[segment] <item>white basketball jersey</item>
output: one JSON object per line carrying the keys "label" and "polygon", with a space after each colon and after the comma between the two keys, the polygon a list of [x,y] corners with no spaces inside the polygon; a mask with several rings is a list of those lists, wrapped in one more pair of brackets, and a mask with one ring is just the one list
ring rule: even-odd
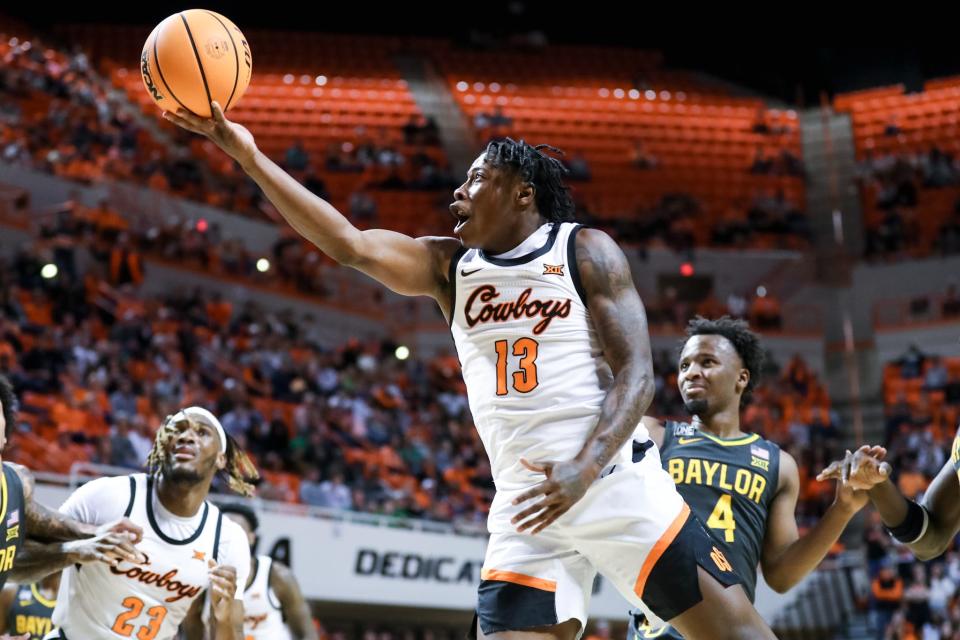
{"label": "white basketball jersey", "polygon": [[202,508],[202,520],[191,537],[180,540],[170,538],[161,532],[153,504],[155,479],[142,474],[129,475],[130,501],[125,515],[143,528],[143,539],[136,547],[149,558],[146,566],[124,562],[115,568],[100,562],[64,568],[53,624],[60,627],[68,640],[103,640],[121,638],[137,638],[141,640],[169,640],[174,638],[191,605],[210,585],[208,562],[218,559],[223,518],[218,508],[206,501]]}
{"label": "white basketball jersey", "polygon": [[250,586],[244,593],[244,640],[291,640],[292,637],[283,619],[281,606],[269,583],[272,564],[272,559],[268,556],[262,555],[257,557],[256,573]]}
{"label": "white basketball jersey", "polygon": [[[543,476],[527,470],[519,463],[522,457],[531,462],[574,459],[596,424],[606,392],[613,380],[588,311],[575,260],[575,238],[580,226],[573,223],[553,223],[543,245],[515,258],[495,258],[478,249],[460,250],[451,262],[451,281],[456,284],[450,320],[475,423],[488,454],[497,491],[488,522],[489,531],[513,531],[508,519],[520,509],[509,504],[516,494],[543,480]],[[626,446],[612,461],[611,465],[630,461]]]}

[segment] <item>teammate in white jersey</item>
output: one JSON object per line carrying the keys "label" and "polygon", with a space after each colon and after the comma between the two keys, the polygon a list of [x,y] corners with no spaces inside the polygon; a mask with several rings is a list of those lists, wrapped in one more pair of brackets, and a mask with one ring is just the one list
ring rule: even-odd
{"label": "teammate in white jersey", "polygon": [[221,512],[240,526],[247,536],[251,555],[251,568],[244,592],[244,640],[318,640],[318,635],[312,621],[310,610],[301,592],[298,582],[290,569],[281,563],[274,562],[268,555],[256,555],[258,537],[259,519],[251,507],[240,503],[227,503],[220,506]]}
{"label": "teammate in white jersey", "polygon": [[630,439],[653,395],[652,364],[645,315],[624,254],[608,235],[571,224],[574,204],[563,182],[564,166],[537,147],[507,139],[491,143],[473,163],[450,208],[458,237],[413,238],[383,229],[359,230],[330,204],[311,193],[258,150],[250,131],[227,120],[215,102],[213,119],[202,119],[182,110],[164,117],[186,129],[208,137],[240,164],[294,228],[339,263],[356,268],[401,294],[433,296],[451,323],[474,417],[489,456],[497,491],[488,523],[491,534],[479,589],[477,635],[506,640],[535,637],[568,640],[582,635],[593,579],[598,569],[631,603],[672,624],[688,638],[774,638],[745,595],[726,561],[713,564],[710,559],[711,538],[690,515],[650,442],[643,460],[631,462]]}
{"label": "teammate in white jersey", "polygon": [[[98,479],[81,486],[60,509],[81,522],[95,524],[124,516],[143,527],[143,538],[136,548],[147,558],[143,564],[122,563],[117,566],[94,564],[64,569],[53,620],[60,629],[47,639],[98,640],[135,637],[141,640],[171,640],[182,624],[188,640],[202,640],[207,632],[217,640],[241,640],[243,619],[242,591],[249,569],[248,545],[242,529],[206,500],[215,474],[224,471],[233,490],[250,495],[256,474],[246,456],[226,434],[216,417],[204,408],[189,407],[168,418],[160,429],[148,461],[149,473]],[[209,589],[212,613],[207,630],[202,622],[203,592]]]}

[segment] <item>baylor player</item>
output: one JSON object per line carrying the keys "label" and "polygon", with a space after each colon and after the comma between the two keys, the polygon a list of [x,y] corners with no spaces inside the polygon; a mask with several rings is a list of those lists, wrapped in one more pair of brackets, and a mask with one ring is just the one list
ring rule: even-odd
{"label": "baylor player", "polygon": [[[804,537],[800,538],[794,514],[799,491],[799,472],[794,458],[757,434],[745,434],[740,427],[740,409],[758,381],[764,356],[756,334],[750,331],[746,322],[725,317],[713,321],[698,317],[689,323],[679,362],[678,386],[687,411],[694,417],[691,423],[663,422],[644,416],[643,423],[660,449],[662,462],[687,504],[716,540],[714,562],[730,564],[742,580],[749,599],[754,600],[758,564],[762,567],[765,581],[780,594],[794,586],[820,563],[855,513],[864,506],[868,498],[865,491],[855,491],[841,482],[834,502],[821,519]],[[682,638],[671,626],[652,628],[641,613],[634,611],[628,636],[635,640],[641,638]],[[636,442],[637,456],[644,448]]]}
{"label": "baylor player", "polygon": [[24,637],[30,640],[40,640],[53,628],[52,619],[61,573],[57,572],[36,583],[13,585],[9,585],[0,592],[0,632],[6,632],[18,637]]}

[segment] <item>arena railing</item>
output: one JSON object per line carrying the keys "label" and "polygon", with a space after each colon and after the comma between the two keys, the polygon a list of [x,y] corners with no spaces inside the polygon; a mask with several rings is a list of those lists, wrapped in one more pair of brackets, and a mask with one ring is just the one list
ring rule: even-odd
{"label": "arena railing", "polygon": [[[253,498],[252,502],[258,511],[268,513],[289,515],[395,529],[473,537],[487,536],[485,524],[462,522],[445,522],[426,519],[389,516],[378,514],[336,509]],[[83,484],[96,478],[130,474],[137,471],[128,468],[82,462],[72,464],[69,475],[46,472],[34,472],[35,477],[38,482],[65,487],[71,492]],[[233,494],[216,494],[213,500],[221,502],[249,501]]]}

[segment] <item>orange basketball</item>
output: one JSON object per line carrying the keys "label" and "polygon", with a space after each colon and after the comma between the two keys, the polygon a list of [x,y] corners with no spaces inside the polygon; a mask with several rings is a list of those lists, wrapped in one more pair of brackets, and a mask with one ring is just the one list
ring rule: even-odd
{"label": "orange basketball", "polygon": [[249,45],[241,32],[229,19],[215,12],[199,9],[191,9],[174,14],[162,21],[150,34],[143,48],[140,68],[145,87],[149,95],[163,110],[175,112],[181,107],[201,116],[212,117],[210,103],[215,100],[225,111],[237,103],[247,89],[252,73],[252,57]]}

